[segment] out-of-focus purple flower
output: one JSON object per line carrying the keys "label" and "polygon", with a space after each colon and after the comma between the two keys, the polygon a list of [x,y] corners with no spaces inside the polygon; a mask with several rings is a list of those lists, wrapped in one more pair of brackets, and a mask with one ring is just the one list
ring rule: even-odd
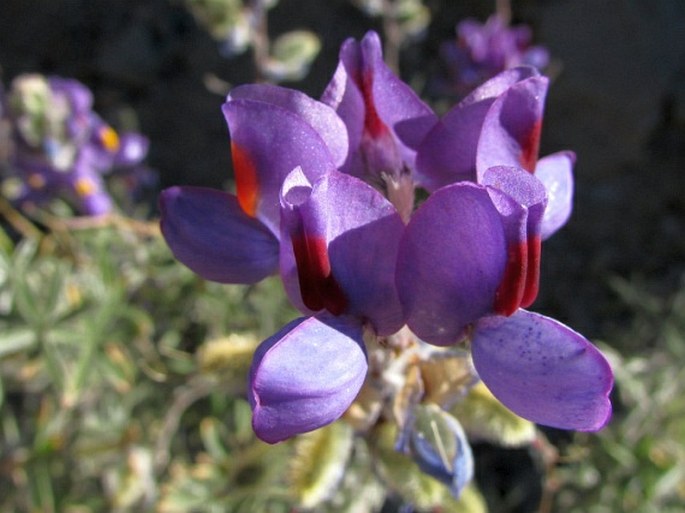
{"label": "out-of-focus purple flower", "polygon": [[504,70],[523,65],[527,65],[542,70],[549,64],[549,52],[545,47],[532,45],[532,30],[526,25],[511,26],[500,14],[493,14],[483,23],[471,18],[459,22],[456,28],[457,40],[444,43],[441,48],[441,53],[449,74],[449,83],[444,86],[451,89],[459,96],[464,96],[476,87]]}
{"label": "out-of-focus purple flower", "polygon": [[11,127],[12,149],[8,154],[7,173],[21,183],[14,196],[18,204],[45,203],[57,197],[63,197],[73,203],[80,213],[94,216],[109,213],[114,205],[101,177],[114,169],[134,168],[146,157],[149,141],[139,134],[129,133],[120,135],[92,111],[92,96],[88,88],[76,80],[36,75],[22,75],[15,79],[5,97],[6,117]]}
{"label": "out-of-focus purple flower", "polygon": [[[570,204],[572,154],[568,152],[537,161],[546,80],[531,68],[519,68],[497,75],[439,121],[382,63],[378,36],[369,33],[361,43],[345,42],[336,74],[320,103],[296,91],[265,85],[234,88],[223,107],[230,130],[237,194],[178,186],[161,195],[162,231],[176,257],[204,278],[229,283],[253,283],[278,272],[291,301],[304,315],[261,344],[249,373],[254,430],[264,441],[275,442],[329,423],[341,415],[357,395],[367,368],[363,337],[391,336],[406,323],[420,338],[434,345],[450,345],[470,339],[476,368],[493,392],[516,412],[543,424],[578,430],[597,430],[609,419],[612,373],[602,355],[586,339],[556,321],[525,311],[537,294],[541,240],[565,222]],[[426,468],[460,488],[464,484],[447,467],[439,469],[430,448],[417,439],[413,452]],[[428,199],[413,213],[413,189],[417,184],[430,192]],[[404,196],[388,185],[394,184],[411,192]],[[457,467],[467,460],[455,459],[449,465]]]}

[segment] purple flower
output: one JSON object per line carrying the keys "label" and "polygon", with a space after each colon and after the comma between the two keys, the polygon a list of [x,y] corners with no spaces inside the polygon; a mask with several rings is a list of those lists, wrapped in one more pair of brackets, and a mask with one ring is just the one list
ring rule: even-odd
{"label": "purple flower", "polygon": [[353,401],[362,385],[367,371],[367,360],[363,342],[361,325],[356,320],[324,313],[316,316],[299,318],[262,343],[256,351],[250,373],[250,393],[249,398],[253,411],[253,426],[257,435],[266,442],[275,443],[301,433],[316,429],[337,420]]}
{"label": "purple flower", "polygon": [[[359,179],[335,170],[346,160],[346,127],[331,108],[296,92],[273,86],[245,86],[234,89],[223,108],[230,128],[238,195],[203,188],[177,187],[164,191],[160,199],[162,232],[176,257],[204,278],[227,283],[254,283],[278,271],[290,300],[307,316],[295,321],[261,344],[251,369],[251,382],[254,430],[263,440],[274,442],[322,426],[339,417],[356,397],[366,374],[366,357],[362,335],[365,328],[379,335],[389,335],[399,330],[405,321],[394,284],[397,249],[404,225],[395,208],[381,193]],[[283,388],[286,382],[301,383],[296,387]],[[298,369],[306,383],[292,373]]]}
{"label": "purple flower", "polygon": [[[531,420],[559,427],[584,430],[600,429],[610,414],[611,371],[601,354],[586,339],[556,321],[525,311],[537,294],[542,239],[561,227],[570,213],[573,156],[569,151],[537,161],[543,102],[548,82],[531,68],[517,68],[491,79],[440,120],[383,64],[378,37],[370,32],[361,43],[346,41],[336,73],[320,103],[296,91],[265,85],[235,87],[222,108],[230,130],[237,194],[180,186],[161,193],[162,232],[177,259],[205,278],[226,283],[253,283],[278,272],[290,300],[304,315],[261,343],[249,373],[254,432],[264,440],[273,443],[327,424],[341,416],[357,395],[368,369],[364,338],[390,336],[407,324],[418,337],[434,345],[450,345],[469,339],[479,376],[505,404]],[[464,484],[451,471],[468,460],[456,459],[446,468],[438,468],[430,449],[417,442],[413,450],[424,465],[459,488]],[[431,195],[414,213],[413,186],[423,186]]]}
{"label": "purple flower", "polygon": [[250,374],[253,410],[253,426],[258,436],[267,442],[276,442],[327,424],[340,417],[356,397],[366,376],[367,364],[362,335],[365,329],[374,335],[389,335],[399,330],[405,321],[394,283],[397,248],[405,226],[395,208],[374,188],[352,176],[333,170],[311,184],[300,169],[296,168],[284,181],[281,197],[280,273],[291,301],[310,316],[291,323],[261,345],[254,359]]}
{"label": "purple flower", "polygon": [[462,21],[456,26],[457,38],[456,42],[449,42],[442,45],[441,52],[444,61],[447,65],[451,87],[461,96],[501,72],[522,65],[527,65],[542,70],[549,64],[549,52],[544,47],[532,45],[532,32],[529,26],[524,25],[510,26],[502,16],[494,14],[483,23],[471,18]]}
{"label": "purple flower", "polygon": [[401,81],[384,63],[380,40],[376,32],[370,32],[359,42],[349,38],[342,45],[338,67],[322,96],[322,102],[332,106],[344,122],[349,136],[349,155],[340,170],[361,178],[385,191],[406,219],[413,206],[413,176],[417,147],[437,120],[436,116],[408,85]]}
{"label": "purple flower", "polygon": [[308,181],[313,181],[342,165],[347,155],[347,132],[343,123],[331,108],[299,92],[272,85],[246,85],[233,89],[222,108],[230,131],[236,190],[236,195],[211,189],[194,187],[176,187],[163,192],[160,201],[162,215],[161,228],[169,246],[180,261],[204,278],[225,283],[256,283],[267,276],[278,272],[281,231],[281,188],[287,176],[297,167]]}
{"label": "purple flower", "polygon": [[495,166],[520,167],[535,175],[544,185],[548,198],[548,204],[543,216],[541,238],[546,239],[564,225],[569,218],[572,208],[573,182],[572,169],[576,159],[573,152],[563,151],[538,159],[544,106],[549,81],[533,68],[521,67],[503,72],[479,87],[448,112],[431,130],[419,147],[416,160],[418,183],[431,192],[443,186],[461,181],[481,182],[488,169]]}
{"label": "purple flower", "polygon": [[[474,364],[482,380],[500,401],[519,415],[538,423],[561,428],[590,431],[599,429],[610,419],[611,407],[608,396],[613,384],[611,369],[602,355],[589,341],[557,321],[518,308],[526,293],[527,279],[524,265],[511,272],[511,245],[540,230],[542,188],[526,178],[534,178],[522,171],[500,166],[485,173],[484,184],[462,182],[444,187],[433,193],[416,211],[408,225],[400,243],[397,267],[397,286],[410,329],[421,339],[436,345],[449,345],[470,339]],[[500,180],[509,181],[503,188],[515,192],[512,197],[496,186]],[[529,244],[524,242],[517,247],[524,248]]]}
{"label": "purple flower", "polygon": [[110,212],[114,206],[101,177],[115,168],[132,168],[139,164],[147,154],[148,142],[143,136],[133,133],[119,135],[92,110],[92,94],[84,85],[75,80],[54,77],[46,78],[40,75],[23,75],[15,79],[6,97],[7,113],[13,137],[13,150],[9,157],[9,171],[21,181],[21,188],[15,199],[20,204],[43,204],[57,197],[63,197],[72,202],[81,213],[88,215],[102,215]]}

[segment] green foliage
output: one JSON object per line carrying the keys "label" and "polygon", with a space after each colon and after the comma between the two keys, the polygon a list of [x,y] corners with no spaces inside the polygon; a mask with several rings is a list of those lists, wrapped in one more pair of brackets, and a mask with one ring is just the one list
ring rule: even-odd
{"label": "green foliage", "polygon": [[293,492],[298,503],[305,508],[312,508],[319,505],[332,496],[335,487],[343,475],[351,451],[353,439],[352,429],[346,424],[342,422],[338,422],[315,431],[301,436],[294,442],[295,450],[290,462],[288,476],[289,489]]}
{"label": "green foliage", "polygon": [[173,259],[154,225],[114,218],[107,222],[79,223],[56,221],[52,232],[1,246],[0,255],[0,433],[3,448],[0,478],[0,511],[141,511],[158,504],[163,511],[198,511],[196,504],[219,505],[236,504],[236,511],[287,511],[286,507],[257,510],[243,504],[250,497],[276,504],[270,494],[255,493],[269,476],[278,475],[279,450],[256,441],[251,431],[249,406],[243,401],[248,366],[256,343],[295,315],[288,305],[277,280],[268,280],[255,287],[224,287],[203,282]]}
{"label": "green foliage", "polygon": [[[224,286],[205,282],[174,260],[154,224],[113,217],[102,220],[44,218],[51,231],[27,224],[23,238],[15,245],[9,237],[0,250],[0,434],[3,448],[0,470],[0,512],[134,512],[187,513],[242,512],[288,513],[295,510],[330,513],[379,512],[390,493],[421,508],[440,505],[445,512],[482,513],[486,508],[476,488],[468,487],[456,502],[443,484],[423,474],[411,459],[386,444],[376,447],[342,421],[274,447],[257,440],[252,431],[250,407],[245,399],[248,369],[257,344],[297,315],[287,303],[279,279],[268,279],[255,286]],[[436,398],[443,392],[434,382],[430,388]],[[466,378],[459,372],[452,378],[461,385]]]}
{"label": "green foliage", "polygon": [[482,382],[478,382],[469,392],[467,396],[452,409],[453,415],[458,418],[471,440],[483,440],[503,446],[512,447],[528,444],[533,442],[536,436],[536,430],[534,424],[514,414],[497,400]]}
{"label": "green foliage", "polygon": [[631,353],[621,356],[607,348],[602,348],[611,358],[616,377],[618,406],[611,422],[599,435],[579,436],[564,457],[571,462],[559,468],[558,473],[564,484],[557,496],[558,511],[577,513],[611,513],[616,511],[676,513],[682,511],[685,500],[685,372],[682,363],[685,358],[685,276],[678,290],[668,295],[657,295],[649,292],[647,284],[614,280],[614,288],[633,312],[631,323],[619,331],[612,345],[632,349]]}

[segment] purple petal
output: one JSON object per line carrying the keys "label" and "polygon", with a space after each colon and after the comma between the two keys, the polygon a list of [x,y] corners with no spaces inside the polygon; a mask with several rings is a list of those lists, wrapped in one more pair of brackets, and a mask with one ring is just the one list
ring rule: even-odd
{"label": "purple petal", "polygon": [[91,91],[85,85],[78,81],[73,79],[63,78],[55,76],[51,76],[48,80],[51,91],[56,95],[62,95],[66,97],[74,114],[80,115],[89,113],[92,107],[93,99]]}
{"label": "purple petal", "polygon": [[581,335],[555,320],[520,309],[516,314],[510,317],[489,317],[482,319],[476,324],[472,337],[472,351],[474,364],[482,380],[499,400],[518,415],[537,423],[558,428],[585,431],[594,431],[600,429],[608,422],[611,412],[611,405],[608,397],[613,385],[613,375],[608,363],[598,349]]}
{"label": "purple petal", "polygon": [[[485,118],[495,100],[518,82],[539,75],[533,68],[519,67],[501,73],[478,88],[448,112],[434,127],[419,146],[416,161],[418,184],[431,192],[443,186],[463,180],[476,181],[476,160],[478,143]],[[491,165],[508,164],[510,162],[498,162]]]}
{"label": "purple petal", "polygon": [[478,178],[490,167],[501,165],[522,167],[530,172],[534,171],[538,155],[544,103],[548,86],[547,77],[537,76],[518,82],[497,98],[490,108],[484,121],[478,145],[476,163]]}
{"label": "purple petal", "polygon": [[364,129],[365,111],[364,97],[360,88],[352,76],[359,73],[361,58],[359,44],[351,38],[345,41],[341,47],[339,63],[332,79],[322,94],[321,101],[333,108],[344,122],[347,129],[350,150],[348,160],[340,169],[344,171],[358,175],[362,172],[358,170],[364,166],[358,153]]}
{"label": "purple petal", "polygon": [[501,95],[514,85],[520,82],[533,77],[539,77],[540,73],[535,68],[528,66],[519,66],[500,73],[481,85],[459,103],[462,105],[467,105],[489,99],[493,100]]}
{"label": "purple petal", "polygon": [[[481,183],[503,193],[526,209],[525,230],[522,238],[517,227],[514,237],[509,237],[513,232],[509,229],[507,239],[509,256],[504,278],[498,292],[498,301],[495,310],[499,314],[510,315],[520,307],[526,307],[533,303],[538,294],[540,270],[541,246],[541,224],[547,201],[546,191],[542,183],[534,176],[519,167],[496,166],[487,170],[483,176]],[[490,195],[500,211],[495,195]],[[504,286],[505,294],[500,294]],[[522,295],[516,300],[519,291]],[[507,204],[506,209],[511,208]]]}
{"label": "purple petal", "polygon": [[79,154],[73,168],[70,173],[62,173],[64,182],[68,186],[81,213],[91,216],[97,216],[110,213],[113,208],[113,202],[107,191],[104,181],[97,168],[98,158],[97,152],[86,146]]}
{"label": "purple petal", "polygon": [[396,282],[409,327],[422,339],[432,344],[446,345],[458,342],[468,324],[492,312],[497,289],[503,277],[507,256],[506,240],[501,217],[485,188],[471,183],[462,182],[440,189],[431,195],[415,213],[407,227],[399,247]]}
{"label": "purple petal", "polygon": [[140,163],[147,155],[149,147],[149,139],[139,133],[124,133],[120,138],[118,153],[116,153],[114,163],[119,166],[131,166]]}
{"label": "purple petal", "polygon": [[547,239],[565,224],[571,216],[574,185],[572,170],[575,163],[575,153],[568,151],[563,151],[544,157],[538,161],[535,171],[535,175],[543,184],[547,192],[548,203],[542,219],[541,235],[543,239]]}
{"label": "purple petal", "polygon": [[403,82],[388,68],[383,59],[380,39],[375,32],[368,32],[360,43],[348,38],[341,48],[339,65],[321,100],[333,107],[345,122],[348,128],[351,152],[349,160],[342,169],[356,176],[378,175],[382,172],[397,173],[403,162],[413,170],[416,148],[437,119],[431,110],[408,85]]}
{"label": "purple petal", "polygon": [[250,373],[250,400],[253,412],[252,424],[255,432],[260,439],[269,443],[275,443],[301,433],[308,432],[331,423],[340,417],[355,399],[364,381],[367,370],[367,360],[362,338],[362,329],[360,321],[347,317],[331,317],[328,313],[315,317],[301,318],[292,322],[260,345],[255,353]]}
{"label": "purple petal", "polygon": [[78,196],[77,201],[79,211],[83,214],[89,216],[99,216],[111,213],[113,209],[113,203],[111,198],[107,192],[97,191],[90,194]]}
{"label": "purple petal", "polygon": [[417,177],[417,183],[430,192],[434,191],[444,186],[460,181],[476,181],[475,166],[476,152],[481,126],[492,100],[485,100],[480,102],[465,105],[459,104],[445,115],[443,119],[430,131],[419,148],[416,159]]}
{"label": "purple petal", "polygon": [[268,229],[257,220],[246,215],[241,209],[235,197],[218,190],[196,187],[173,187],[163,191],[160,197],[161,223],[162,234],[177,259],[205,279],[225,283],[255,283],[278,270],[278,241]]}
{"label": "purple petal", "polygon": [[[352,176],[333,171],[309,186],[302,172],[294,170],[284,184],[283,193],[282,275],[285,282],[293,279],[293,260],[297,267],[299,292],[293,283],[286,284],[286,290],[301,296],[305,305],[312,310],[326,308],[333,313],[347,313],[369,320],[380,335],[390,335],[405,323],[394,283],[397,249],[404,226],[395,208],[375,189]],[[295,254],[285,250],[286,246],[293,248]]]}
{"label": "purple petal", "polygon": [[265,103],[282,108],[300,118],[312,127],[325,143],[330,152],[336,167],[342,165],[348,155],[348,141],[345,135],[346,128],[344,123],[331,107],[308,96],[300,91],[267,84],[251,84],[234,88],[227,97],[227,102],[238,100],[250,100]]}
{"label": "purple petal", "polygon": [[414,153],[425,136],[437,121],[437,117],[432,111],[407,84],[397,77],[384,62],[382,52],[380,38],[376,32],[368,32],[361,42],[361,49],[367,69],[365,71],[373,75],[372,86],[372,95],[377,113],[386,125],[394,131],[402,145],[401,149],[406,162],[413,162]]}
{"label": "purple petal", "polygon": [[324,173],[337,167],[346,157],[347,133],[344,125],[332,109],[298,92],[267,85],[252,85],[235,88],[222,108],[230,130],[234,168],[239,204],[248,215],[257,217],[269,227],[276,235],[279,231],[279,195],[282,182],[291,170],[300,165],[309,179],[314,179]]}

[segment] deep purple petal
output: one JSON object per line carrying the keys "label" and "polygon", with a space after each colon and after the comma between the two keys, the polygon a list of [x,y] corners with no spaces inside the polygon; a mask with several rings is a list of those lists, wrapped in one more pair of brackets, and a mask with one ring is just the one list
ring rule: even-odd
{"label": "deep purple petal", "polygon": [[377,178],[382,173],[397,174],[404,165],[413,170],[416,150],[421,141],[437,120],[432,111],[407,84],[402,81],[388,68],[383,59],[380,39],[375,32],[368,32],[360,43],[348,38],[341,48],[339,64],[332,80],[327,87],[322,97],[322,101],[333,107],[345,122],[348,128],[350,144],[350,157],[342,170],[356,176]]}
{"label": "deep purple petal", "polygon": [[484,121],[477,149],[476,168],[479,179],[485,171],[491,167],[501,165],[522,167],[530,172],[534,171],[538,156],[544,104],[548,86],[548,78],[541,76],[537,76],[518,82],[497,98],[488,111]]}
{"label": "deep purple petal", "polygon": [[600,429],[607,423],[611,413],[611,405],[608,397],[613,385],[613,375],[608,363],[599,350],[581,335],[555,320],[522,309],[511,317],[487,317],[476,323],[472,338],[472,351],[474,364],[482,380],[497,398],[506,406],[519,415],[536,423],[559,428],[583,431],[594,431]]}
{"label": "deep purple petal", "polygon": [[529,66],[519,66],[502,72],[492,78],[481,85],[459,103],[462,105],[467,105],[489,99],[495,99],[501,95],[515,84],[533,77],[539,77],[540,73],[534,68]]}
{"label": "deep purple petal", "polygon": [[251,86],[236,87],[222,108],[230,130],[234,168],[239,204],[248,215],[257,217],[269,227],[276,235],[279,231],[279,195],[282,182],[291,170],[300,165],[309,179],[314,179],[324,173],[335,168],[344,160],[346,153],[342,149],[347,147],[347,133],[344,125],[331,108],[300,93],[273,86]]}
{"label": "deep purple petal", "polygon": [[574,186],[572,170],[575,162],[575,153],[568,151],[563,151],[544,157],[538,161],[535,171],[535,176],[544,184],[548,198],[548,203],[542,219],[541,233],[543,240],[551,236],[566,223],[571,215]]}
{"label": "deep purple petal", "polygon": [[501,216],[493,204],[485,187],[463,182],[442,188],[431,195],[415,213],[406,229],[399,248],[396,282],[409,327],[422,339],[432,344],[445,345],[456,343],[468,324],[493,311],[496,291],[503,277],[507,255],[506,240]]}
{"label": "deep purple petal", "polygon": [[304,313],[314,312],[325,309],[336,316],[348,310],[349,303],[347,295],[341,287],[333,273],[328,245],[327,230],[327,218],[310,214],[310,206],[313,187],[299,166],[285,178],[281,196],[281,275],[287,292],[296,306],[304,305]]}
{"label": "deep purple petal", "polygon": [[434,191],[443,186],[460,181],[476,181],[475,165],[477,145],[483,120],[492,101],[485,101],[464,105],[460,104],[446,114],[444,118],[431,130],[419,147],[416,158],[417,183],[430,192]]}
{"label": "deep purple petal", "polygon": [[[417,182],[427,190],[431,192],[443,186],[463,180],[476,181],[476,161],[478,145],[484,121],[495,100],[518,82],[540,75],[531,67],[518,67],[501,73],[479,87],[454,107],[432,128],[419,147],[416,158]],[[498,162],[491,165],[511,164],[509,162]]]}
{"label": "deep purple petal", "polygon": [[368,72],[373,73],[372,94],[378,115],[389,128],[393,130],[401,144],[401,149],[405,161],[412,167],[415,152],[424,137],[437,121],[437,117],[410,87],[393,73],[383,60],[380,38],[376,32],[368,32],[361,42],[361,50]]}
{"label": "deep purple petal", "polygon": [[357,175],[361,173],[360,169],[363,165],[358,150],[360,146],[364,129],[365,111],[364,98],[360,88],[352,75],[360,69],[361,55],[359,45],[354,39],[348,38],[341,47],[339,62],[333,77],[322,94],[321,101],[333,108],[344,122],[348,132],[349,150],[348,161],[342,166],[341,170]]}
{"label": "deep purple petal", "polygon": [[213,189],[194,187],[171,187],[160,194],[161,226],[162,234],[177,259],[205,279],[225,283],[255,283],[278,270],[278,241],[268,229],[257,220],[246,215],[241,209],[236,198],[229,194]]}
{"label": "deep purple petal", "polygon": [[228,102],[239,100],[250,100],[270,104],[286,110],[299,117],[313,128],[325,143],[330,152],[337,167],[345,161],[348,151],[348,141],[345,136],[346,128],[344,123],[331,107],[308,96],[300,91],[267,84],[249,84],[232,89],[227,99]]}
{"label": "deep purple petal", "polygon": [[[293,256],[297,264],[299,291],[307,307],[314,310],[323,307],[334,313],[347,313],[370,321],[379,334],[388,335],[398,330],[404,323],[402,311],[394,284],[397,249],[404,226],[395,208],[375,189],[352,176],[333,171],[309,186],[302,172],[296,170],[288,176],[283,189],[283,247],[289,243],[296,250],[294,255],[285,254],[285,248],[281,253],[283,261],[281,265],[284,281],[293,279],[292,268]],[[291,294],[297,289],[290,283],[285,286]],[[336,296],[340,291],[344,297],[344,306]]]}
{"label": "deep purple petal", "polygon": [[255,353],[250,373],[250,400],[253,411],[252,427],[259,438],[269,443],[275,443],[301,433],[308,432],[331,423],[340,417],[356,397],[364,381],[367,370],[367,360],[362,338],[362,326],[358,320],[347,317],[333,317],[327,313],[315,317],[301,318],[292,322],[260,345]]}
{"label": "deep purple petal", "polygon": [[506,265],[502,279],[496,291],[493,312],[497,314],[507,316],[513,314],[521,305],[526,289],[526,278],[528,270],[528,243],[527,239],[528,209],[500,190],[492,187],[487,187],[488,192],[501,217],[505,235],[507,250]]}
{"label": "deep purple petal", "polygon": [[[520,218],[504,215],[505,220],[512,220],[516,224],[505,223],[508,247],[508,260],[504,278],[498,290],[498,301],[495,310],[499,314],[510,315],[520,307],[526,307],[533,303],[537,295],[539,287],[541,249],[541,225],[547,202],[547,195],[543,184],[533,175],[519,167],[496,166],[485,171],[481,183],[495,190],[505,194],[525,209],[525,230],[522,234],[518,225]],[[494,202],[501,214],[502,212],[498,196],[491,193]],[[506,203],[503,208],[509,211],[512,207]]]}

